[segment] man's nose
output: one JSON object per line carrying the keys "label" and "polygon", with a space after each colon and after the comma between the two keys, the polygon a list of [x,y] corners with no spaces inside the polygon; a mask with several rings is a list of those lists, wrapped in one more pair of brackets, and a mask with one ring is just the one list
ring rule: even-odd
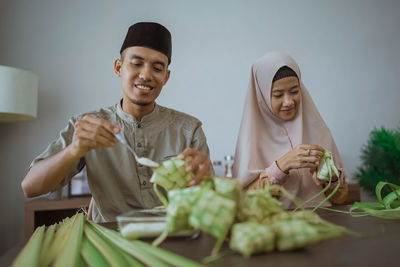
{"label": "man's nose", "polygon": [[143,66],[144,67],[141,69],[139,74],[139,78],[145,81],[147,81],[151,79],[151,68],[148,66]]}

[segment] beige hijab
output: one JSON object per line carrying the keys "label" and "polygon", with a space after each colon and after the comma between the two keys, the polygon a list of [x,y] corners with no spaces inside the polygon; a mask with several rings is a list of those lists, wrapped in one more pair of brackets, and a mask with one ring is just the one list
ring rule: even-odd
{"label": "beige hijab", "polygon": [[[281,53],[269,53],[262,57],[252,66],[250,80],[235,152],[235,163],[233,167],[233,175],[239,179],[243,186],[246,186],[259,176],[260,170],[264,169],[280,158],[299,144],[314,144],[319,145],[333,152],[335,165],[342,170],[342,161],[330,131],[317,110],[306,88],[301,81],[301,75],[298,65],[289,55]],[[294,119],[290,121],[281,120],[273,114],[270,101],[272,81],[275,74],[282,66],[288,66],[298,74],[301,90],[301,101],[298,113]],[[304,200],[321,191],[321,187],[315,184],[309,169],[298,169],[289,171],[288,178],[283,186],[291,193]],[[292,208],[293,204],[287,199],[282,201],[286,208]],[[325,196],[321,196],[309,204],[313,205],[319,203]]]}

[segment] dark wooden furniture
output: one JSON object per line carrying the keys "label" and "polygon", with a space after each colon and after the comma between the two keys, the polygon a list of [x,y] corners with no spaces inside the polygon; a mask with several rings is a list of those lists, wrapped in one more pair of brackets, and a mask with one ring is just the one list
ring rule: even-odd
{"label": "dark wooden furniture", "polygon": [[348,196],[346,201],[345,204],[352,204],[355,202],[360,202],[360,185],[358,184],[348,184]]}
{"label": "dark wooden furniture", "polygon": [[90,201],[90,197],[83,198],[73,198],[58,200],[36,200],[25,202],[24,209],[25,218],[24,223],[24,228],[25,238],[29,238],[33,232],[36,227],[43,225],[50,225],[60,221],[65,218],[73,215],[82,208],[87,209]]}

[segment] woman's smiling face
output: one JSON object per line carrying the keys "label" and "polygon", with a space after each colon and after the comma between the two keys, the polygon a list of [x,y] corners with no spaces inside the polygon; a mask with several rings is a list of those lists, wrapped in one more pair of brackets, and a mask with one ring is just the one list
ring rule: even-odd
{"label": "woman's smiling face", "polygon": [[299,81],[297,77],[293,76],[289,76],[278,80],[272,83],[271,92],[271,105],[273,113],[279,118],[285,121],[289,121],[295,118],[298,112],[301,100],[301,94]]}

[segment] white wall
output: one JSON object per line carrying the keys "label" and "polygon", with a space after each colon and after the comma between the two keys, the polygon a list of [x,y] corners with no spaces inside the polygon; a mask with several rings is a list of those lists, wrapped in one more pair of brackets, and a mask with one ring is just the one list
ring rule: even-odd
{"label": "white wall", "polygon": [[113,62],[118,53],[128,26],[139,21],[157,21],[169,28],[173,37],[172,69],[171,77],[158,101],[162,105],[174,108],[196,116],[203,121],[213,160],[221,160],[225,154],[233,154],[250,72],[250,65],[268,51],[285,51],[296,59],[302,70],[303,80],[333,134],[343,158],[347,170],[351,175],[359,164],[359,152],[373,127],[381,125],[392,128],[399,125],[400,107],[399,103],[400,51],[400,2],[395,0],[357,1],[249,1],[180,1],[176,0],[144,1],[64,1],[14,0],[0,2],[0,64],[27,69],[39,75],[39,99],[38,120],[26,123],[0,123],[0,210],[1,214],[0,233],[0,253],[23,239],[23,204],[25,199],[19,186],[32,159],[52,141],[71,115],[114,104],[121,96],[120,82],[113,72]]}

